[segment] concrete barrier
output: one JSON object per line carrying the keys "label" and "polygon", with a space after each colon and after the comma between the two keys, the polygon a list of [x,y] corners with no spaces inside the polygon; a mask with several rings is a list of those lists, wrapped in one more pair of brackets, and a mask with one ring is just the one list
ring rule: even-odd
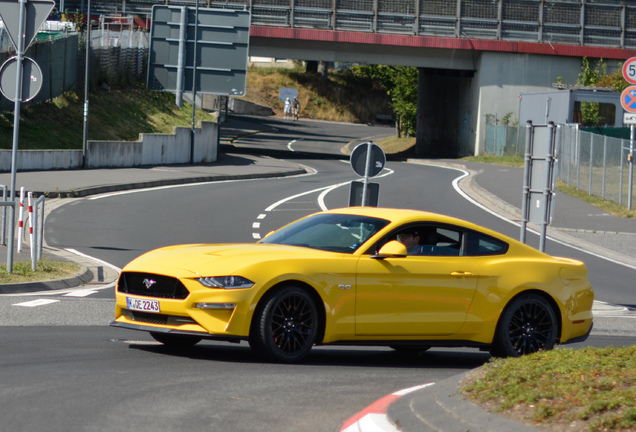
{"label": "concrete barrier", "polygon": [[[16,158],[17,169],[21,171],[44,170],[71,169],[82,168],[82,150],[18,150]],[[10,172],[11,170],[12,150],[0,150],[0,171]]]}
{"label": "concrete barrier", "polygon": [[[109,168],[180,164],[190,163],[191,139],[191,128],[175,127],[173,134],[140,134],[139,141],[88,141],[86,155],[86,168]],[[75,169],[83,168],[82,150],[19,150],[17,154],[17,171],[25,171]],[[211,122],[200,122],[199,127],[195,128],[194,147],[192,163],[212,163],[218,160],[218,124]],[[0,171],[11,171],[12,150],[0,150]]]}

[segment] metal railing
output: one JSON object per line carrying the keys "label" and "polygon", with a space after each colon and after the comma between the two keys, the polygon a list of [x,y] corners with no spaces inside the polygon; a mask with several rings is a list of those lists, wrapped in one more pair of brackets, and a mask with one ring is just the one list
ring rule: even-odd
{"label": "metal railing", "polygon": [[[613,0],[564,0],[558,1],[532,0],[228,0],[224,1],[200,0],[198,4],[208,7],[235,8],[247,8],[251,13],[251,25],[323,29],[339,31],[372,32],[458,38],[467,38],[627,48],[636,47],[636,6],[632,2]],[[172,1],[126,0],[92,0],[92,11],[96,14],[128,14],[149,16],[153,4],[168,4],[195,5],[195,0]],[[64,1],[64,7],[68,12],[79,11],[85,0]]]}

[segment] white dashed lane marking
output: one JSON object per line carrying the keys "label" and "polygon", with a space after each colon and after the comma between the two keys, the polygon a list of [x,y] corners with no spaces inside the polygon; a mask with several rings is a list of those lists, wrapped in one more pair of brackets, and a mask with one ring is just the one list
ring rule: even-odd
{"label": "white dashed lane marking", "polygon": [[19,303],[14,304],[13,306],[32,307],[37,307],[59,302],[61,300],[47,299],[36,299],[38,300],[33,300],[25,302]]}

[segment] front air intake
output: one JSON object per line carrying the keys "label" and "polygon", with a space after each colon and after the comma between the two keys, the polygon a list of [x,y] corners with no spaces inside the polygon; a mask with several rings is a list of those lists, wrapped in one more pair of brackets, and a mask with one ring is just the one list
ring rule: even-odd
{"label": "front air intake", "polygon": [[133,272],[122,272],[118,282],[118,292],[139,296],[178,299],[185,299],[189,294],[189,292],[179,279],[161,275]]}

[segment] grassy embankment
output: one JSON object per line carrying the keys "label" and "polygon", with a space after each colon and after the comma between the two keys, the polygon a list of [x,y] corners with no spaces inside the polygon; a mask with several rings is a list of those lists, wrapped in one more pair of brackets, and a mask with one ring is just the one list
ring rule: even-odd
{"label": "grassy embankment", "polygon": [[[464,392],[486,408],[521,421],[532,422],[547,430],[605,431],[636,431],[635,385],[636,381],[636,349],[632,347],[581,350],[561,349],[516,359],[496,360],[479,369]],[[273,108],[279,116],[282,112],[282,104],[278,99],[278,87],[298,87],[303,116],[337,121],[372,122],[376,113],[389,113],[387,97],[372,89],[370,83],[353,83],[346,74],[332,74],[328,82],[297,70],[279,71],[260,69],[248,73],[247,99]],[[151,92],[139,87],[107,91],[97,90],[91,95],[90,106],[89,139],[136,140],[139,133],[170,133],[173,126],[190,126],[192,108],[185,103],[182,109],[175,108],[173,95]],[[63,148],[81,148],[83,125],[83,100],[76,93],[69,93],[50,102],[22,107],[20,149]],[[11,148],[13,118],[11,113],[3,113],[0,117],[0,148]],[[414,138],[390,138],[380,143],[387,153],[398,153],[414,146]],[[25,280],[46,279],[59,277],[48,271],[48,264],[41,265],[41,275],[30,274],[30,266],[18,264],[14,273],[24,273]],[[468,160],[521,166],[522,160],[507,160],[486,156]],[[0,269],[0,283],[16,283],[3,278],[7,272]],[[197,112],[197,120],[210,118],[207,113]]]}

